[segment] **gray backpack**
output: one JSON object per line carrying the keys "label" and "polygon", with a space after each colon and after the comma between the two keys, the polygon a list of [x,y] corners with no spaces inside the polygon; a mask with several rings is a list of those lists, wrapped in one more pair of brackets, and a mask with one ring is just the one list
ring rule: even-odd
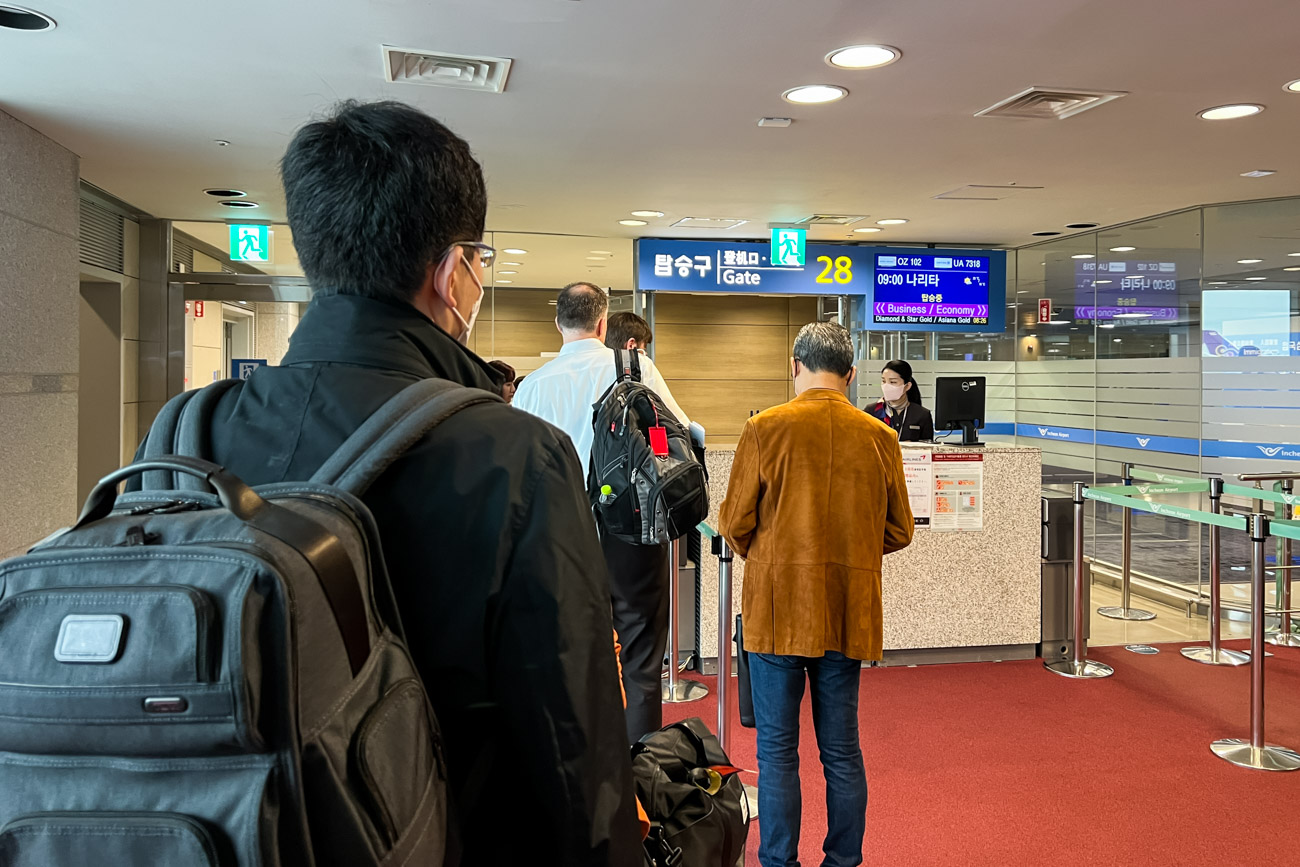
{"label": "gray backpack", "polygon": [[[392,462],[445,418],[468,406],[499,399],[486,392],[431,379],[408,387],[372,416],[309,481],[251,488],[213,463],[164,452],[190,452],[206,434],[204,414],[229,383],[181,396],[168,404],[147,441],[143,460],[108,476],[93,490],[77,523],[0,565],[0,866],[27,867],[100,864],[139,867],[237,867],[299,865],[442,865],[446,846],[448,797],[438,724],[405,645],[375,522],[359,497]],[[118,496],[119,482],[144,473],[144,491]]]}

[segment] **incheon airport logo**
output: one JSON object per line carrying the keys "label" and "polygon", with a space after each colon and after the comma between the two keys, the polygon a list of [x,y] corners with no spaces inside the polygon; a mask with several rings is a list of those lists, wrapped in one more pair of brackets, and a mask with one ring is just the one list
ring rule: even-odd
{"label": "incheon airport logo", "polygon": [[1146,448],[1150,442],[1151,438],[1149,437],[1136,437],[1137,442],[1142,448]]}
{"label": "incheon airport logo", "polygon": [[1040,436],[1044,437],[1048,436],[1049,428],[1044,427],[1038,427],[1038,429]]}
{"label": "incheon airport logo", "polygon": [[1256,446],[1265,456],[1272,458],[1277,456],[1282,451],[1283,447],[1281,446],[1270,447],[1262,446]]}

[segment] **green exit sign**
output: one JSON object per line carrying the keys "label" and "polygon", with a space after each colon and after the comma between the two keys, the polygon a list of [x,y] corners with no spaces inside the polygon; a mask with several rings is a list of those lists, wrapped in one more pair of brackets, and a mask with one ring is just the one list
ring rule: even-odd
{"label": "green exit sign", "polygon": [[271,262],[270,227],[264,224],[229,224],[230,256],[232,261],[267,263]]}
{"label": "green exit sign", "polygon": [[774,228],[771,234],[771,265],[779,267],[801,267],[805,266],[806,230],[801,228]]}

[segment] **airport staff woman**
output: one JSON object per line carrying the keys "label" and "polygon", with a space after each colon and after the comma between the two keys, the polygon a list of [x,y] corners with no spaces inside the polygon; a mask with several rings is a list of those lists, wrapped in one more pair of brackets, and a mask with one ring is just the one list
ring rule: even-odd
{"label": "airport staff woman", "polygon": [[867,412],[888,425],[897,433],[900,441],[931,441],[934,436],[933,420],[930,411],[921,405],[921,395],[910,365],[906,361],[892,360],[886,364],[881,373],[882,398],[867,408]]}

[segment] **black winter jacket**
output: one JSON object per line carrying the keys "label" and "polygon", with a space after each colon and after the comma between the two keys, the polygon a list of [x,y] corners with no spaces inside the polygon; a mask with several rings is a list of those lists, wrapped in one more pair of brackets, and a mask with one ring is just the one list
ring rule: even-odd
{"label": "black winter jacket", "polygon": [[[567,436],[547,423],[502,404],[473,406],[446,421],[380,478],[365,497],[378,523],[409,646],[442,727],[452,791],[457,794],[463,865],[643,865],[612,634],[608,579],[577,456]],[[416,379],[438,377],[496,392],[496,373],[412,306],[346,295],[313,299],[280,366],[260,369],[218,403],[212,433],[212,459],[252,485],[308,479],[342,442],[391,396]],[[468,804],[465,785],[472,768],[478,797]]]}

